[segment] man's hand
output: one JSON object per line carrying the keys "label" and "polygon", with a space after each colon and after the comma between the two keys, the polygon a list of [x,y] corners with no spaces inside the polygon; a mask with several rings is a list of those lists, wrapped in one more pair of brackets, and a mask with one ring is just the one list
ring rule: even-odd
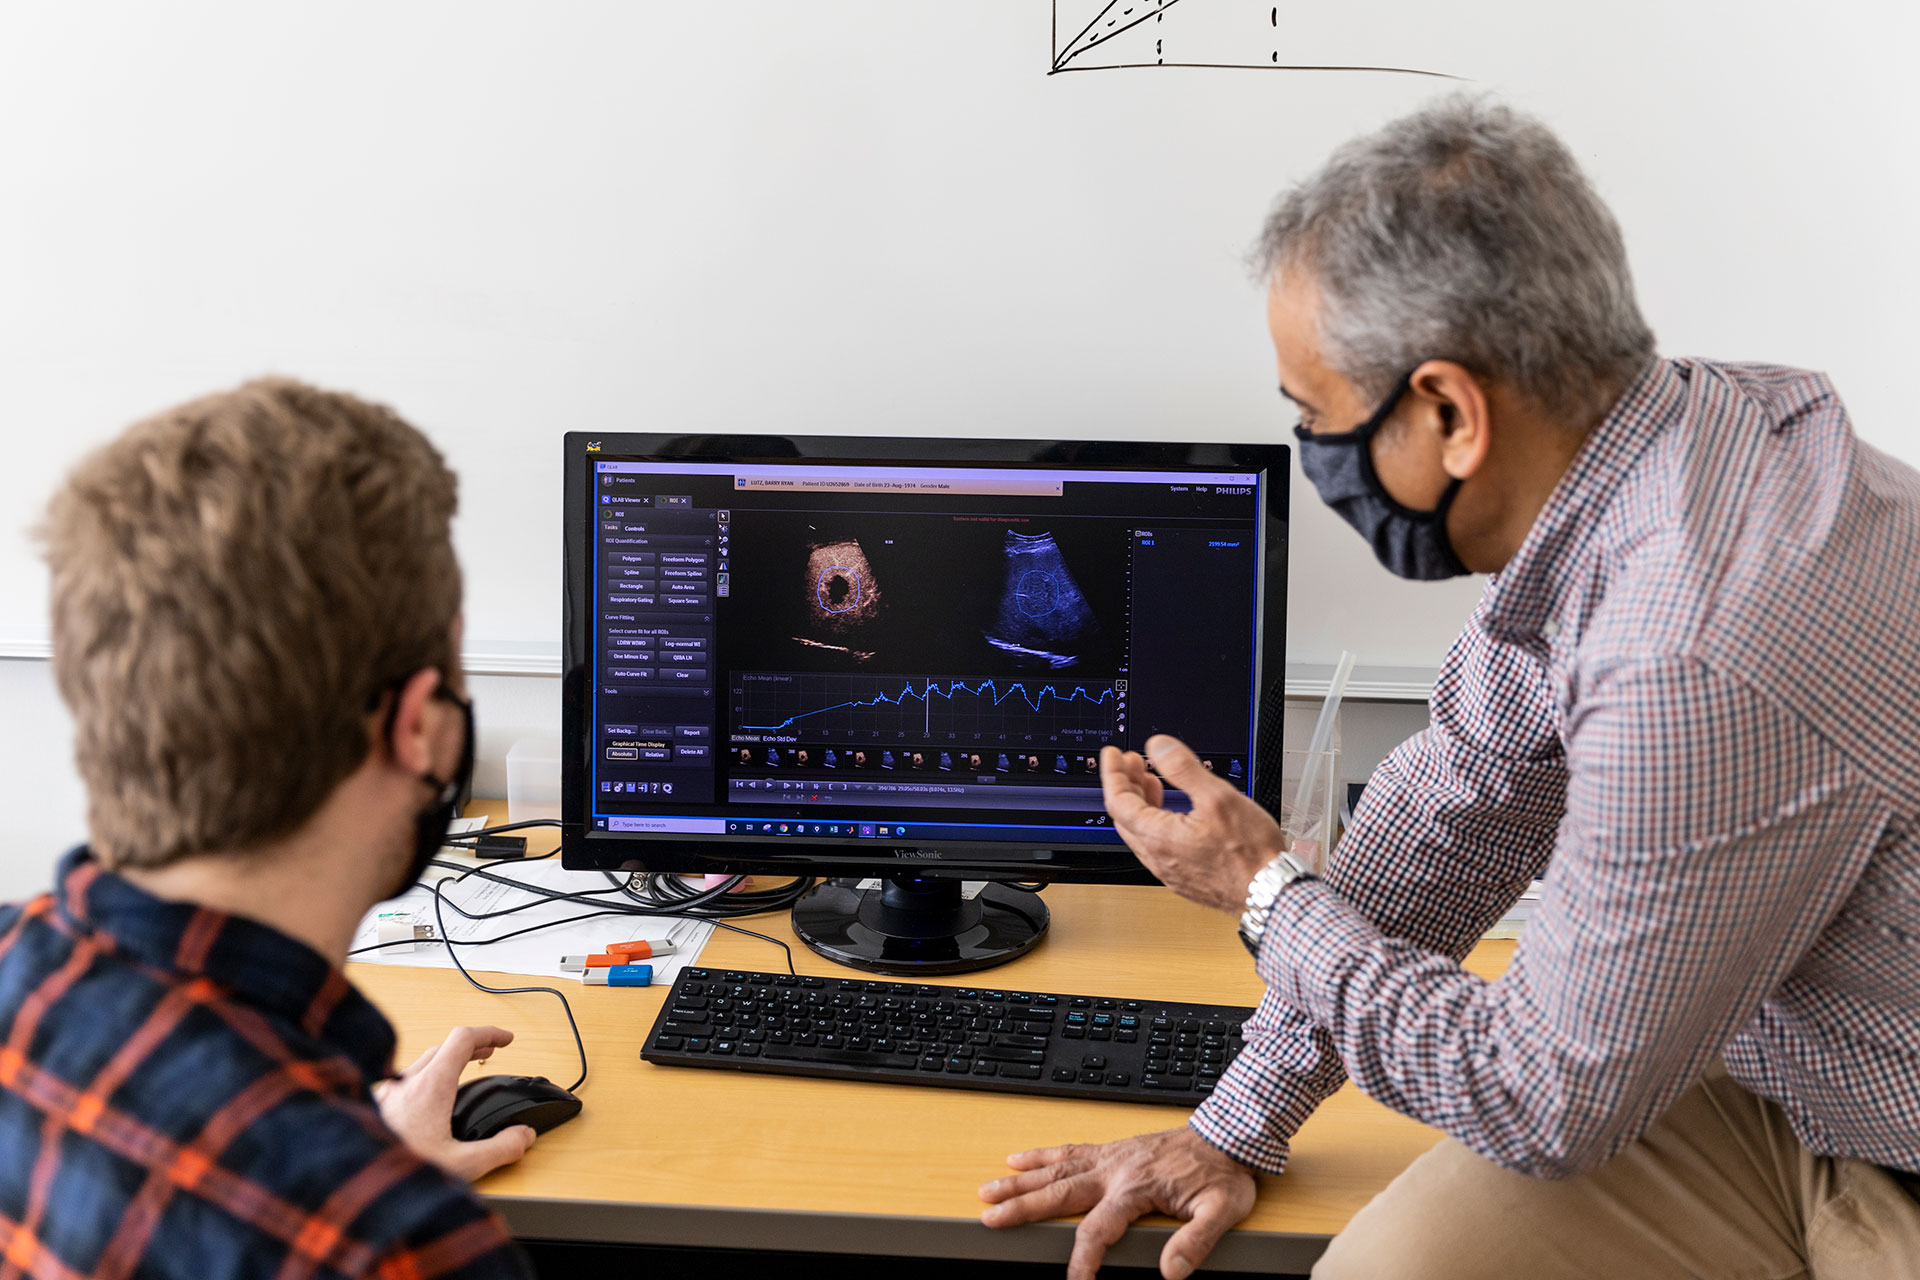
{"label": "man's hand", "polygon": [[1168,1240],[1161,1254],[1161,1273],[1168,1280],[1184,1280],[1204,1260],[1221,1237],[1251,1211],[1257,1190],[1253,1173],[1184,1127],[1098,1145],[1072,1145],[1028,1151],[1009,1157],[1008,1164],[1021,1172],[983,1185],[978,1194],[993,1205],[981,1217],[989,1227],[1008,1227],[1075,1213],[1087,1214],[1077,1229],[1068,1271],[1068,1280],[1092,1280],[1108,1250],[1135,1219],[1155,1210],[1187,1221]]}
{"label": "man's hand", "polygon": [[527,1125],[511,1126],[490,1138],[469,1143],[456,1140],[451,1133],[451,1107],[466,1064],[487,1059],[494,1049],[512,1043],[512,1032],[494,1026],[455,1027],[443,1042],[425,1051],[398,1079],[377,1084],[373,1093],[383,1119],[416,1155],[469,1182],[522,1157],[535,1141],[535,1131]]}
{"label": "man's hand", "polygon": [[[1237,915],[1244,909],[1248,886],[1257,872],[1287,847],[1280,826],[1257,803],[1206,768],[1188,747],[1168,735],[1157,735],[1146,744],[1156,772],[1149,772],[1141,755],[1106,746],[1101,752],[1101,772],[1107,810],[1123,840],[1158,878],[1181,897]],[[1161,778],[1188,794],[1193,808],[1185,814],[1164,809]]]}

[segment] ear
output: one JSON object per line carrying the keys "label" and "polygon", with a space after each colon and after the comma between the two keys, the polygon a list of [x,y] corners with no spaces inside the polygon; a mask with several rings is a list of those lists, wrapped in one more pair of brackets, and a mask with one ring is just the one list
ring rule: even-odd
{"label": "ear", "polygon": [[428,705],[442,682],[441,672],[433,668],[424,668],[412,676],[384,701],[379,722],[384,739],[379,745],[396,767],[406,773],[417,776],[434,772],[434,753],[429,733]]}
{"label": "ear", "polygon": [[1422,419],[1434,422],[1440,439],[1442,465],[1451,478],[1464,479],[1476,473],[1484,463],[1490,447],[1490,409],[1488,397],[1478,379],[1462,365],[1448,360],[1429,360],[1415,369],[1409,393],[1425,404],[1430,413],[1421,414]]}

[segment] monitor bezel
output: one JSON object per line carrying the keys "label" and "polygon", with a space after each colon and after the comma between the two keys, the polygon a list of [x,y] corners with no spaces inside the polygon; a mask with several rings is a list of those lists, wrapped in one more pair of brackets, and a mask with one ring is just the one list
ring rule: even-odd
{"label": "monitor bezel", "polygon": [[1279,793],[1285,668],[1289,447],[1284,444],[854,436],[689,435],[573,432],[564,438],[562,713],[562,863],[567,869],[692,874],[795,876],[959,875],[969,879],[1077,883],[1152,884],[1158,881],[1124,845],[1033,840],[1030,847],[1078,855],[1072,863],[1024,861],[1010,856],[1022,842],[953,840],[816,842],[795,837],[607,832],[590,830],[589,774],[592,636],[590,464],[608,456],[654,461],[756,464],[862,462],[928,465],[1139,469],[1186,468],[1259,472],[1261,601],[1255,615],[1257,680],[1249,793],[1269,804]]}

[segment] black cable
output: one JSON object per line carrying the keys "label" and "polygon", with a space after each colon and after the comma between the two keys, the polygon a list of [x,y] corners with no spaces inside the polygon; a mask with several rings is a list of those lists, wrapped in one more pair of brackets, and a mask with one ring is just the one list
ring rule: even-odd
{"label": "black cable", "polygon": [[[716,927],[771,943],[782,949],[791,975],[798,976],[791,947],[780,939],[735,925],[709,916],[693,917],[703,919]],[[648,899],[642,897],[630,884],[617,886],[636,902],[647,903]],[[740,877],[732,877],[719,888],[723,892],[728,885],[738,883]],[[667,914],[669,913],[647,910],[635,914]],[[603,872],[609,880],[616,880],[611,872]],[[812,881],[808,878],[803,884],[810,886]]]}
{"label": "black cable", "polygon": [[[782,940],[728,923],[716,917],[757,914],[787,908],[815,883],[811,878],[800,878],[781,888],[729,895],[744,877],[731,877],[711,889],[695,890],[674,878],[646,875],[647,897],[608,871],[609,889],[566,892],[500,875],[487,865],[471,867],[432,858],[427,866],[456,872],[427,886],[433,896],[438,937],[462,977],[476,989],[493,994],[547,993],[561,1002],[580,1055],[581,1074],[568,1091],[577,1091],[588,1077],[588,1065],[584,1042],[566,994],[549,986],[491,987],[477,981],[458,956],[457,946],[482,946],[551,927],[609,915],[635,915],[698,920],[781,947],[790,973],[797,976],[791,947]],[[599,908],[576,916],[537,924],[485,939],[456,943],[445,928],[444,908],[449,906],[470,920],[493,919],[554,901],[570,901]],[[474,875],[536,895],[528,902],[490,912],[470,912],[444,894],[448,881],[457,884]],[[554,819],[538,819],[465,834],[464,839],[529,827],[561,825]],[[609,905],[594,900],[620,893],[637,905]],[[349,956],[401,944],[397,941],[354,949]],[[556,851],[508,861],[535,861],[553,857]]]}
{"label": "black cable", "polygon": [[[739,876],[728,877],[721,885],[702,891],[694,891],[676,876],[648,872],[641,877],[642,901],[663,902],[684,910],[697,901],[711,900],[711,906],[703,905],[697,908],[704,918],[745,916],[788,909],[814,885],[813,878],[801,877],[787,885],[765,890],[738,891],[736,887],[744,878]],[[630,878],[628,887],[630,896],[638,897]]]}
{"label": "black cable", "polygon": [[[458,945],[466,946],[485,946],[536,931],[608,915],[627,915],[634,914],[622,906],[606,909],[524,927],[490,938],[465,940]],[[429,945],[443,940],[439,938],[426,939],[399,939],[388,942],[370,944],[347,952],[348,957],[391,947]],[[449,898],[448,905],[458,908]],[[537,901],[529,905],[542,905]]]}
{"label": "black cable", "polygon": [[[450,835],[443,840],[443,845],[465,848],[471,848],[481,837],[534,828],[559,827],[563,825],[560,819],[543,818],[508,823]],[[504,860],[509,861],[530,861],[553,857],[558,852],[557,848],[544,854],[522,856]]]}
{"label": "black cable", "polygon": [[444,881],[437,881],[430,887],[435,901],[436,923],[449,956],[466,981],[480,991],[497,994],[512,994],[542,992],[554,995],[561,1003],[574,1037],[579,1055],[581,1070],[579,1078],[567,1088],[569,1092],[576,1092],[584,1083],[588,1074],[587,1056],[579,1029],[567,997],[556,988],[541,986],[506,988],[491,987],[481,983],[469,972],[459,958],[456,945],[446,932],[441,905],[444,901]]}

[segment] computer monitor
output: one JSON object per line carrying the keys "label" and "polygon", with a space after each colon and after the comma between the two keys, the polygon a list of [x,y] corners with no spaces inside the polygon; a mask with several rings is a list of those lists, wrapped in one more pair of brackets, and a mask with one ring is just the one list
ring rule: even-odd
{"label": "computer monitor", "polygon": [[[1265,801],[1278,789],[1283,688],[1288,449],[1275,445],[568,433],[565,443],[563,864],[572,869],[829,877],[794,908],[795,931],[813,948],[845,964],[885,972],[962,972],[1006,960],[1034,946],[1047,926],[1042,900],[1011,885],[1058,881],[1152,883],[1104,814],[1097,755],[1105,743],[1136,750],[1160,731],[1183,738],[1221,778]],[[877,878],[870,891],[831,877]]]}

